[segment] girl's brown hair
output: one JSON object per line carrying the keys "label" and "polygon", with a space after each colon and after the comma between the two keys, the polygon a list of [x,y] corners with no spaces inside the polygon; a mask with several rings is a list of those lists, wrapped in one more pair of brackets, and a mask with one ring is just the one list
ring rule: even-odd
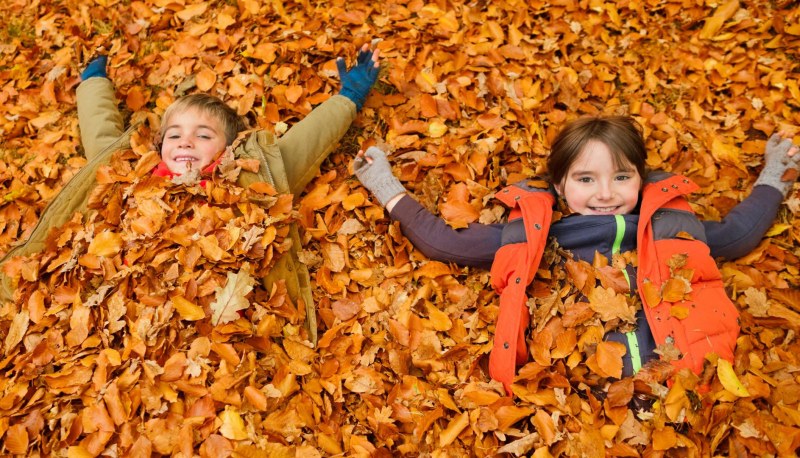
{"label": "girl's brown hair", "polygon": [[635,120],[628,116],[610,116],[608,117],[587,117],[574,120],[565,125],[555,138],[547,162],[547,168],[552,183],[557,184],[561,183],[573,163],[589,141],[594,140],[604,143],[609,149],[617,167],[622,168],[632,164],[644,181],[646,177],[646,161],[647,155],[641,125]]}
{"label": "girl's brown hair", "polygon": [[202,93],[197,93],[181,97],[174,102],[166,109],[162,119],[159,139],[162,143],[169,118],[176,113],[180,113],[193,108],[217,120],[221,123],[226,139],[226,145],[231,145],[236,138],[239,132],[243,131],[246,127],[242,118],[230,107],[217,97]]}

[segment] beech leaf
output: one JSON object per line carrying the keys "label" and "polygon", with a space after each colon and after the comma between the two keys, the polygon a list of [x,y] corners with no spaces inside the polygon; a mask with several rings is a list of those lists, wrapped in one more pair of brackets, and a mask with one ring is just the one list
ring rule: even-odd
{"label": "beech leaf", "polygon": [[209,305],[212,311],[211,323],[214,325],[223,324],[239,318],[238,311],[246,309],[250,306],[250,301],[245,297],[252,291],[255,281],[249,273],[249,265],[244,264],[240,270],[236,273],[228,272],[225,286],[215,288],[216,299]]}

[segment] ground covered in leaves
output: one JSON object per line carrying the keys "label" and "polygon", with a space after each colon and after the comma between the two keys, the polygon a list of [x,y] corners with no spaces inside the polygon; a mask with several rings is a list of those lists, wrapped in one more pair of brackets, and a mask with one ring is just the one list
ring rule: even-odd
{"label": "ground covered in leaves", "polygon": [[[99,52],[110,54],[109,70],[127,120],[151,119],[181,94],[202,89],[226,98],[254,126],[281,132],[337,90],[335,57],[353,58],[359,45],[375,40],[384,58],[380,81],[347,137],[294,205],[265,185],[243,190],[220,176],[203,186],[150,180],[141,172],[154,162],[145,133],[102,174],[93,212],[77,216],[55,235],[45,252],[12,264],[21,281],[17,303],[0,304],[0,453],[33,456],[456,456],[710,456],[793,456],[800,443],[800,271],[800,199],[796,185],[763,243],[751,255],[721,265],[727,288],[741,311],[742,332],[733,366],[711,357],[704,375],[677,374],[671,387],[663,382],[670,368],[654,364],[634,379],[618,380],[619,348],[600,340],[604,329],[624,323],[630,312],[607,265],[570,262],[553,246],[532,292],[531,362],[520,369],[513,398],[486,375],[497,304],[487,272],[428,261],[409,244],[348,170],[359,145],[384,141],[399,177],[422,203],[454,225],[502,220],[505,210],[491,195],[507,184],[541,173],[549,142],[564,121],[586,114],[632,114],[645,126],[650,166],[688,175],[702,187],[693,200],[703,218],[720,218],[747,194],[761,166],[766,137],[787,128],[800,144],[800,10],[790,1],[476,1],[297,2],[158,0],[10,0],[3,2],[0,53],[0,254],[28,236],[45,205],[82,165],[74,93],[82,66]],[[303,259],[313,273],[320,337],[315,347],[308,341],[302,314],[279,287],[267,292],[252,280],[285,250],[286,224],[299,222],[305,242]],[[633,393],[646,392],[658,400],[653,406],[630,404]]]}

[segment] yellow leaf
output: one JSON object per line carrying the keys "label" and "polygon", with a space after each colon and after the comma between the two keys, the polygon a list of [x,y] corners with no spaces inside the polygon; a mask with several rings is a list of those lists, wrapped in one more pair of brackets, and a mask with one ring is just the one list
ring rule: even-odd
{"label": "yellow leaf", "polygon": [[739,168],[744,168],[741,166],[740,153],[740,149],[733,145],[724,143],[722,139],[718,138],[715,138],[712,143],[711,153],[717,162],[725,162],[736,166]]}
{"label": "yellow leaf", "polygon": [[233,17],[226,13],[219,13],[217,17],[217,22],[215,27],[221,30],[227,28],[227,27],[236,23],[236,21]]}
{"label": "yellow leaf", "polygon": [[725,359],[719,358],[717,364],[717,375],[725,390],[739,397],[748,397],[751,395],[738,378],[732,366],[731,362]]}
{"label": "yellow leaf", "polygon": [[707,18],[703,28],[699,35],[703,39],[709,39],[714,37],[722,27],[725,22],[732,17],[739,8],[739,0],[731,0],[726,3],[717,9],[711,17]]}
{"label": "yellow leaf", "polygon": [[426,301],[425,305],[427,310],[430,321],[433,327],[437,331],[449,331],[452,327],[452,322],[448,315],[437,308],[432,302]]}
{"label": "yellow leaf", "polygon": [[233,440],[243,440],[248,438],[248,437],[244,422],[236,409],[228,406],[218,417],[222,424],[219,430],[220,434],[226,438]]}
{"label": "yellow leaf", "polygon": [[778,235],[792,228],[792,225],[783,223],[776,223],[769,229],[765,235],[765,237],[770,237]]}
{"label": "yellow leaf", "polygon": [[438,138],[443,136],[448,130],[447,126],[443,123],[436,121],[429,124],[428,129],[428,133],[429,137],[434,138]]}
{"label": "yellow leaf", "polygon": [[628,304],[625,294],[618,294],[611,288],[595,287],[589,294],[589,302],[591,309],[595,311],[603,321],[609,321],[615,318],[619,318],[627,322],[631,323],[635,322],[635,308]]}
{"label": "yellow leaf", "polygon": [[203,2],[191,5],[190,5],[175,14],[178,18],[185,22],[195,17],[203,14],[206,10],[208,6],[208,2]]}
{"label": "yellow leaf", "polygon": [[94,458],[95,454],[90,453],[85,447],[81,446],[70,446],[67,451],[67,458]]}
{"label": "yellow leaf", "polygon": [[239,319],[238,311],[248,308],[250,304],[248,299],[245,296],[252,291],[255,282],[249,273],[249,264],[244,263],[241,269],[236,273],[228,272],[226,285],[222,288],[215,288],[216,298],[210,305],[212,312],[211,324],[215,325],[222,324]]}
{"label": "yellow leaf", "polygon": [[469,424],[469,415],[467,410],[451,420],[446,429],[442,431],[439,437],[439,447],[443,448],[452,443],[458,436]]}
{"label": "yellow leaf", "polygon": [[5,354],[9,354],[12,349],[20,342],[21,342],[27,331],[29,324],[29,312],[26,310],[22,310],[14,316],[5,339]]}
{"label": "yellow leaf", "polygon": [[107,257],[111,257],[117,254],[121,249],[123,241],[121,235],[117,233],[105,231],[96,235],[89,244],[88,253],[98,256]]}
{"label": "yellow leaf", "polygon": [[350,211],[364,204],[365,198],[363,194],[357,192],[347,196],[342,202],[342,207],[346,210]]}
{"label": "yellow leaf", "polygon": [[784,27],[784,32],[788,34],[797,36],[800,35],[800,23],[794,23],[794,24],[787,26]]}
{"label": "yellow leaf", "polygon": [[205,318],[205,311],[200,307],[181,296],[176,296],[172,298],[172,304],[175,309],[183,320],[191,321],[195,321]]}

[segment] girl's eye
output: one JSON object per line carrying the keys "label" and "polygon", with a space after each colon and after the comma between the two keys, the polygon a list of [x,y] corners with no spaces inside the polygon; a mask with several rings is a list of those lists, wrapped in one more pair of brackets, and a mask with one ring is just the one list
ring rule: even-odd
{"label": "girl's eye", "polygon": [[576,181],[583,183],[589,183],[591,182],[591,178],[589,177],[581,177]]}
{"label": "girl's eye", "polygon": [[621,175],[616,177],[617,181],[622,181],[629,180],[630,178],[630,176],[625,175]]}

